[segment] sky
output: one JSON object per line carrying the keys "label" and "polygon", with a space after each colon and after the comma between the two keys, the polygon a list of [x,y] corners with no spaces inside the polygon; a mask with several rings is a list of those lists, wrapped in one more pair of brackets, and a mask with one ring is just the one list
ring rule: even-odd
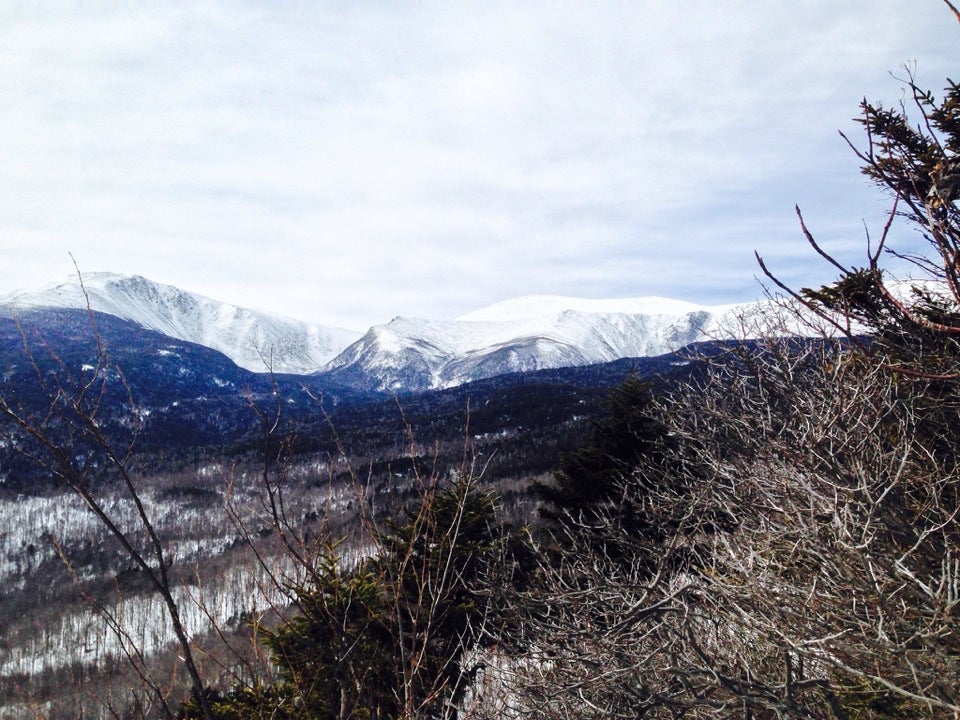
{"label": "sky", "polygon": [[[941,0],[638,0],[630,2],[87,3],[35,4],[0,2],[0,295],[63,280],[78,269],[136,274],[234,304],[358,330],[400,316],[445,319],[518,295],[553,294],[595,298],[666,296],[708,305],[746,301],[762,296],[754,250],[790,286],[826,284],[835,274],[806,246],[793,209],[797,203],[818,240],[847,264],[863,261],[865,226],[878,233],[890,202],[860,175],[856,159],[837,131],[860,142],[863,132],[853,120],[863,97],[893,105],[902,98],[903,66],[914,62],[919,85],[939,91],[957,68],[960,27]],[[917,242],[904,227],[901,243]]]}

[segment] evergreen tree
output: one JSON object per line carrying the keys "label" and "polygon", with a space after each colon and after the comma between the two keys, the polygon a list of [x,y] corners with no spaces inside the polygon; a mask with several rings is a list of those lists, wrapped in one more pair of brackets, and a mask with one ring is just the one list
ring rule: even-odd
{"label": "evergreen tree", "polygon": [[395,623],[395,655],[407,715],[437,716],[444,705],[457,704],[471,681],[476,668],[467,668],[464,661],[467,651],[481,643],[489,629],[484,625],[492,616],[485,576],[499,559],[504,537],[495,525],[496,511],[493,496],[475,489],[468,481],[460,481],[451,488],[426,497],[418,508],[407,511],[404,523],[392,526],[382,541],[383,554],[374,561],[383,580]]}
{"label": "evergreen tree", "polygon": [[[612,506],[618,506],[622,499],[624,483],[630,478],[643,458],[660,453],[668,439],[666,428],[647,412],[652,401],[651,384],[636,377],[631,377],[611,392],[605,402],[603,417],[593,423],[589,443],[563,458],[552,483],[539,483],[534,487],[543,504],[540,511],[543,517],[555,523],[566,517],[589,523]],[[629,508],[623,508],[626,523],[630,526]]]}
{"label": "evergreen tree", "polygon": [[[675,504],[662,502],[663,497],[680,497],[707,478],[710,471],[702,465],[703,454],[687,439],[685,445],[679,442],[656,412],[651,384],[633,376],[611,392],[606,402],[606,413],[594,426],[588,444],[564,458],[552,484],[539,484],[534,487],[543,503],[540,512],[555,537],[575,532],[598,548],[609,558],[623,557],[651,572],[657,565],[678,568],[689,561],[690,553],[679,550],[666,559],[662,550],[667,540],[693,526]],[[719,512],[709,517],[700,517],[695,524],[697,533],[709,532],[711,527],[731,525],[733,517]]]}
{"label": "evergreen tree", "polygon": [[[448,489],[427,488],[418,506],[406,510],[402,521],[390,523],[378,542],[379,552],[354,568],[344,568],[332,545],[317,559],[312,582],[296,590],[297,616],[262,636],[279,671],[279,682],[267,687],[236,687],[228,695],[210,694],[209,701],[217,719],[268,718],[310,720],[456,717],[456,709],[479,666],[468,666],[466,658],[486,637],[485,623],[491,616],[485,579],[500,559],[501,535],[496,523],[496,506],[492,496],[476,489],[471,479],[461,479]],[[196,702],[184,707],[183,718],[199,718]]]}
{"label": "evergreen tree", "polygon": [[388,609],[379,577],[367,563],[351,571],[342,569],[335,553],[331,551],[319,559],[318,575],[311,585],[299,591],[297,605],[301,614],[263,637],[280,671],[281,682],[274,695],[296,699],[295,703],[279,703],[278,712],[291,712],[299,718],[370,718],[395,717],[398,713],[391,659],[393,636]]}

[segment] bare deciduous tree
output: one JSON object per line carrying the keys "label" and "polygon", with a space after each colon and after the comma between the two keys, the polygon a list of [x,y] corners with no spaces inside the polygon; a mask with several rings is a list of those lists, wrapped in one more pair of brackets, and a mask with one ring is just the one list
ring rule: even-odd
{"label": "bare deciduous tree", "polygon": [[[131,460],[139,429],[139,420],[134,399],[126,394],[131,411],[125,425],[108,429],[104,411],[109,396],[126,389],[122,372],[112,364],[97,328],[97,319],[87,300],[87,310],[96,350],[95,361],[79,375],[60,358],[43,348],[55,369],[48,373],[38,358],[34,343],[43,339],[30,338],[22,329],[25,355],[32,365],[41,395],[41,405],[0,394],[0,414],[6,421],[6,434],[12,446],[27,454],[61,484],[76,494],[121,547],[124,554],[144,576],[162,601],[195,697],[203,709],[203,717],[212,720],[213,716],[205,697],[204,684],[174,591],[174,580],[170,573],[172,559],[143,502],[139,480],[132,468]],[[93,607],[114,631],[131,665],[135,669],[164,715],[173,718],[168,678],[155,678],[149,670],[138,647],[126,633],[121,620],[103,603],[94,602]],[[100,492],[107,477],[116,480],[136,509],[138,525],[135,529],[122,528]],[[78,271],[82,291],[86,292]]]}
{"label": "bare deciduous tree", "polygon": [[[528,617],[526,653],[514,662],[518,712],[546,717],[823,718],[960,718],[960,474],[957,411],[960,406],[960,184],[960,87],[950,82],[941,101],[918,87],[911,72],[905,80],[910,104],[891,110],[865,102],[862,107],[867,148],[855,150],[866,174],[894,197],[889,217],[863,268],[847,268],[820,247],[802,217],[801,228],[810,245],[840,273],[837,283],[818,290],[793,291],[760,265],[787,296],[780,308],[829,330],[804,341],[774,327],[764,340],[706,360],[706,372],[649,410],[670,438],[615,478],[619,489],[600,514],[568,514],[552,544],[561,560],[541,564],[539,590],[519,600]],[[653,546],[623,531],[620,504],[644,508],[672,529]],[[929,253],[900,252],[894,246],[895,229],[906,223],[927,240]],[[884,266],[912,268],[912,277],[895,282]]]}

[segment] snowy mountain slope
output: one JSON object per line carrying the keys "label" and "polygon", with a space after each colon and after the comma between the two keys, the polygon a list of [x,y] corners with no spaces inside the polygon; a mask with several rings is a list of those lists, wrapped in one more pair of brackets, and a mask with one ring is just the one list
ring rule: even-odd
{"label": "snowy mountain slope", "polygon": [[[663,298],[591,299],[541,295],[520,297],[486,307],[452,320],[436,321],[402,318],[370,328],[366,334],[320,326],[223,303],[140,277],[103,273],[84,275],[84,286],[92,308],[177,339],[202,345],[222,352],[243,368],[261,373],[269,366],[278,373],[323,375],[334,383],[364,390],[411,392],[448,387],[507,373],[589,365],[626,358],[658,356],[702,340],[758,337],[769,329],[752,326],[768,318],[767,303],[707,306]],[[38,308],[85,308],[87,300],[76,279],[43,289],[0,298],[0,315],[14,315]]]}
{"label": "snowy mountain slope", "polygon": [[[83,275],[83,281],[92,309],[134,322],[142,327],[160,332],[174,338],[204,345],[224,353],[241,367],[257,372],[264,372],[269,365],[275,372],[305,374],[314,371],[333,358],[358,337],[361,333],[312,324],[289,318],[251,310],[220,302],[138,276],[128,276],[111,273],[92,273]],[[86,308],[86,299],[77,280],[73,279],[36,291],[19,293],[0,299],[0,312],[10,316],[27,309],[43,307]]]}
{"label": "snowy mountain slope", "polygon": [[322,370],[339,382],[381,390],[414,391],[451,386],[504,373],[594,364],[623,358],[662,355],[697,341],[753,335],[745,329],[760,312],[759,304],[704,306],[661,298],[638,298],[618,300],[590,300],[549,296],[534,296],[518,298],[484,308],[450,321],[431,321],[401,318],[373,328]]}

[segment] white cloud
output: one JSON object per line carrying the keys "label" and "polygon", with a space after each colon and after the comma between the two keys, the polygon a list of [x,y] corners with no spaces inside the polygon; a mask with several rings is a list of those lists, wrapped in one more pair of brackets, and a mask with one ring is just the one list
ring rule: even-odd
{"label": "white cloud", "polygon": [[899,97],[889,71],[916,57],[922,79],[936,88],[950,71],[960,30],[939,2],[824,0],[786,3],[710,3],[687,0],[627,4],[359,5],[240,7],[228,4],[10,12],[0,23],[0,132],[4,161],[0,167],[0,290],[40,283],[69,273],[68,248],[84,268],[136,272],[222,299],[326,322],[359,326],[403,315],[450,316],[527,291],[601,296],[663,294],[713,302],[757,295],[752,250],[789,263],[790,279],[805,283],[829,280],[814,258],[806,257],[791,208],[801,202],[811,222],[844,252],[860,243],[859,219],[882,213],[835,130],[851,128],[859,97]]}

